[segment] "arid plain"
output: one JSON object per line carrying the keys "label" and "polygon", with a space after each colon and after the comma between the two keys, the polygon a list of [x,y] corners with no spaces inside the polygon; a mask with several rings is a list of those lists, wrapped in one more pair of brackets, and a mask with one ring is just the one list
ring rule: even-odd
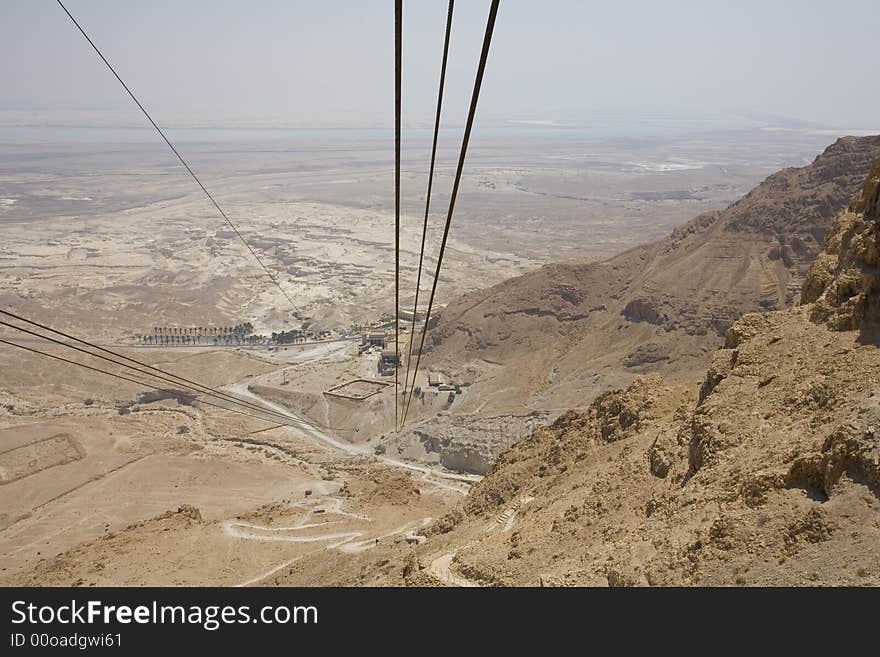
{"label": "arid plain", "polygon": [[[35,584],[366,584],[383,579],[381,552],[389,550],[388,570],[402,543],[419,544],[423,527],[446,514],[478,477],[472,454],[445,460],[431,449],[449,434],[475,431],[445,394],[421,398],[409,436],[393,436],[394,396],[390,387],[362,401],[338,401],[324,392],[354,378],[376,378],[376,354],[361,353],[353,328],[394,312],[393,192],[389,141],[386,136],[353,132],[248,137],[190,133],[180,148],[296,304],[295,313],[169,152],[141,135],[114,140],[103,134],[4,130],[0,143],[0,307],[289,415],[286,425],[186,402],[173,395],[144,397],[145,388],[0,344],[0,583]],[[472,144],[438,292],[441,303],[553,262],[594,260],[661,237],[701,212],[724,208],[780,167],[805,165],[836,137],[819,131],[758,129],[633,139],[507,131],[482,137]],[[249,322],[262,334],[302,327],[331,333],[322,340],[284,347],[215,345],[147,346],[137,340],[158,327],[217,327]],[[405,143],[403,186],[403,300],[412,303],[427,172],[422,170],[428,144],[418,133]],[[551,417],[510,408],[480,419],[495,452]],[[441,148],[427,253],[431,269],[448,198],[457,132],[449,131]],[[97,366],[97,361],[3,326],[0,338]],[[468,416],[479,415],[480,399],[468,399]],[[450,576],[439,561],[433,572],[438,583]]]}

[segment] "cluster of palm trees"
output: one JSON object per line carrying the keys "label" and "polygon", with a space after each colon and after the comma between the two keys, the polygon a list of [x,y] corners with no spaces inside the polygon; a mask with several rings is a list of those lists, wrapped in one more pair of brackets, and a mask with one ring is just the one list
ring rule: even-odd
{"label": "cluster of palm trees", "polygon": [[253,335],[254,326],[249,322],[245,322],[234,326],[218,327],[154,327],[152,334],[138,336],[139,343],[146,345],[190,345],[203,344],[226,345],[257,344],[263,341],[265,336]]}
{"label": "cluster of palm trees", "polygon": [[270,337],[272,344],[292,344],[305,337],[305,332],[294,328],[293,330],[277,332],[273,332]]}

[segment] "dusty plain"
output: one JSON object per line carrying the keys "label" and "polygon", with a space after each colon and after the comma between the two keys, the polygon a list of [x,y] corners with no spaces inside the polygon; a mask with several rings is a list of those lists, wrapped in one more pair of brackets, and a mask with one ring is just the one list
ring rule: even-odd
{"label": "dusty plain", "polygon": [[[0,307],[72,333],[288,416],[283,424],[169,398],[143,398],[146,388],[0,344],[0,583],[22,585],[106,585],[365,584],[385,582],[407,546],[419,546],[425,526],[448,513],[491,462],[479,440],[496,452],[547,419],[513,407],[484,419],[487,434],[440,458],[447,435],[474,432],[455,409],[479,415],[480,400],[431,391],[418,398],[418,425],[402,436],[393,435],[395,400],[392,386],[359,401],[327,396],[324,391],[358,378],[375,379],[378,354],[360,354],[350,327],[393,312],[394,260],[390,142],[377,136],[322,134],[274,140],[189,136],[180,148],[296,304],[293,310],[173,158],[143,134],[133,141],[4,132],[0,145]],[[507,132],[474,140],[438,291],[440,303],[556,261],[597,259],[654,239],[701,212],[724,208],[776,169],[808,163],[835,136],[795,130],[740,130],[692,135],[630,139]],[[246,321],[263,334],[307,325],[333,334],[321,343],[285,347],[139,346],[136,338],[160,326],[224,326]],[[426,176],[427,141],[417,135],[405,143],[402,244],[404,300],[412,301]],[[432,266],[451,181],[457,132],[451,130],[441,148],[426,262]],[[0,338],[56,355],[72,356],[70,351],[2,326]],[[451,576],[441,558],[435,567],[437,583]],[[75,359],[99,366],[79,353]]]}

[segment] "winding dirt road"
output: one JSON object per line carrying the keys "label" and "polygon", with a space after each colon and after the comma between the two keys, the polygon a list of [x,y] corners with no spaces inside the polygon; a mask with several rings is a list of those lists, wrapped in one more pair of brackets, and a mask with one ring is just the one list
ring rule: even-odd
{"label": "winding dirt road", "polygon": [[[335,549],[351,553],[369,550],[388,538],[412,533],[428,525],[433,519],[424,518],[406,523],[377,535],[372,535],[367,528],[350,527],[352,521],[370,523],[372,518],[343,510],[343,499],[334,497],[320,497],[293,504],[291,508],[302,507],[305,513],[292,525],[276,527],[261,525],[236,519],[225,520],[221,525],[226,535],[243,540],[300,543],[324,543],[316,550],[287,560],[236,585],[249,586],[257,584],[305,557],[322,551]],[[289,425],[277,427],[278,431],[295,432],[322,446],[348,455],[369,459],[382,464],[420,474],[419,480],[440,488],[464,495],[472,484],[481,479],[479,475],[461,474],[442,471],[436,468],[410,463],[385,455],[377,455],[367,446],[354,444],[333,435],[282,405],[262,397],[251,390],[250,386],[277,375],[277,371],[250,378],[225,387],[225,391],[241,399],[283,415]],[[431,564],[430,571],[444,582],[459,586],[477,585],[451,572],[450,565],[454,555],[442,555]],[[313,353],[307,360],[320,360],[338,355],[335,350],[322,350]],[[347,523],[349,527],[337,528],[341,523]]]}
{"label": "winding dirt road", "polygon": [[[370,535],[366,529],[353,529],[346,531],[315,531],[344,522],[344,519],[352,519],[365,523],[373,522],[371,517],[344,511],[342,498],[320,498],[292,504],[291,508],[304,508],[305,512],[293,525],[276,527],[265,526],[239,520],[227,520],[222,523],[223,532],[230,537],[247,540],[298,543],[326,542],[327,544],[312,552],[289,559],[260,574],[235,585],[239,587],[254,585],[279,572],[302,558],[327,550],[337,549],[343,552],[352,553],[362,552],[373,548],[385,539],[409,533],[427,526],[434,519],[427,517],[409,522],[378,535]],[[338,516],[338,519],[326,519],[330,516]],[[315,521],[317,515],[323,520]]]}
{"label": "winding dirt road", "polygon": [[[291,412],[288,408],[259,396],[250,390],[249,386],[276,373],[272,372],[227,386],[224,390],[242,399],[284,415],[293,427],[282,427],[278,430],[296,430],[320,444],[351,455],[369,458],[390,466],[421,473],[421,480],[447,490],[466,495],[469,486],[482,478],[478,475],[462,474],[441,471],[435,468],[410,463],[384,455],[375,455],[368,447],[351,443],[335,437],[303,418]],[[447,482],[461,482],[456,484]]]}

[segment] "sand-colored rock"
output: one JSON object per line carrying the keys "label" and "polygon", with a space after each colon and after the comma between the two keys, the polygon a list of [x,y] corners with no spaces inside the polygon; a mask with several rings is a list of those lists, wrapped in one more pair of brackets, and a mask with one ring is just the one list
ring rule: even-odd
{"label": "sand-colored rock", "polygon": [[875,332],[880,326],[880,159],[878,159],[860,192],[847,209],[836,218],[827,243],[804,283],[803,301],[813,303],[811,317],[818,322],[823,322],[838,330],[863,329],[867,332]]}
{"label": "sand-colored rock", "polygon": [[[658,376],[640,377],[627,388],[601,395],[585,411],[570,411],[501,454],[490,474],[475,486],[462,504],[434,525],[419,554],[451,554],[459,574],[484,585],[879,585],[880,575],[880,345],[866,337],[865,327],[875,320],[871,313],[856,314],[848,300],[830,293],[851,276],[858,276],[867,301],[860,308],[874,308],[873,265],[878,178],[876,168],[853,203],[839,215],[824,251],[838,260],[822,287],[811,273],[810,286],[825,288],[816,302],[784,311],[746,314],[730,327],[701,384],[671,385]],[[500,516],[509,519],[503,527],[492,520]]]}
{"label": "sand-colored rock", "polygon": [[[728,328],[745,313],[785,308],[797,303],[805,274],[817,254],[835,215],[846,207],[862,184],[874,158],[880,157],[880,137],[840,138],[806,167],[785,169],[773,175],[725,210],[701,215],[662,240],[635,248],[603,262],[556,264],[463,297],[445,307],[436,329],[430,332],[428,362],[453,373],[470,371],[486,413],[506,410],[524,403],[531,408],[570,407],[591,399],[607,387],[625,385],[639,374],[656,370],[677,381],[697,381]],[[829,272],[837,265],[824,253],[816,267]],[[863,258],[877,257],[866,241]],[[814,282],[807,281],[807,297],[815,297]],[[849,284],[841,277],[839,289]]]}

